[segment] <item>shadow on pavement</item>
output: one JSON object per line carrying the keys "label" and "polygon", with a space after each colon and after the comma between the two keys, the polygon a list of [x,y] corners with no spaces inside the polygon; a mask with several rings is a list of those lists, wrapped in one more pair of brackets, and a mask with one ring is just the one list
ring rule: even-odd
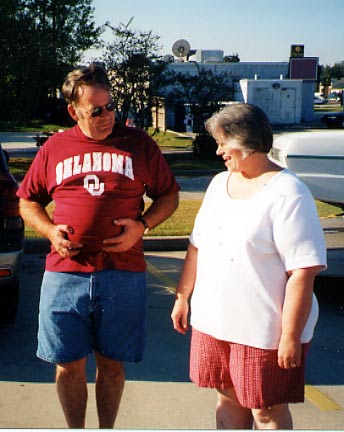
{"label": "shadow on pavement", "polygon": [[319,319],[317,324],[308,359],[308,365],[306,371],[306,376],[307,382],[316,385],[344,385],[344,301],[343,278],[331,278],[321,277],[317,279],[315,287],[315,293],[319,303]]}
{"label": "shadow on pavement", "polygon": [[[43,273],[45,255],[29,254],[24,256],[22,271],[20,302],[16,319],[12,324],[0,326],[0,344],[1,348],[0,361],[0,381],[31,382],[54,382],[55,366],[38,359],[35,355],[40,284]],[[184,337],[173,330],[170,316],[175,296],[155,277],[148,274],[148,326],[145,357],[143,362],[135,364],[126,364],[127,379],[137,381],[159,381],[182,382],[188,381],[189,336]],[[161,268],[181,267],[181,259],[159,258]],[[89,381],[93,383],[95,369],[93,356],[90,356],[87,368]]]}
{"label": "shadow on pavement", "polygon": [[[156,273],[148,272],[148,327],[145,357],[142,363],[126,364],[127,379],[133,381],[178,382],[189,382],[188,370],[190,333],[184,337],[173,330],[170,316],[175,296],[167,287],[171,281],[176,283],[182,264],[182,258],[164,253],[166,257],[160,254],[148,254],[147,261],[160,271]],[[0,381],[29,382],[54,382],[54,366],[37,359],[35,355],[39,297],[40,285],[44,267],[45,254],[24,254],[20,302],[17,317],[14,323],[0,327]],[[316,291],[320,306],[320,315],[308,360],[306,379],[310,385],[344,385],[344,334],[343,329],[344,307],[344,293],[341,280],[320,278],[317,284]],[[95,368],[92,356],[88,364],[88,380],[93,383]]]}

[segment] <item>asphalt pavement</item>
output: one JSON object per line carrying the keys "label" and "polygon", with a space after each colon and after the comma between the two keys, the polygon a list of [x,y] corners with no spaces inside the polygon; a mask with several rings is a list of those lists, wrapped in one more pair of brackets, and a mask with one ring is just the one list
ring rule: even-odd
{"label": "asphalt pavement", "polygon": [[[215,429],[216,391],[209,389],[199,389],[189,381],[188,369],[190,334],[183,336],[173,330],[170,315],[174,300],[174,291],[186,251],[168,252],[149,252],[145,253],[148,266],[148,330],[144,361],[136,364],[126,364],[127,380],[115,428],[126,429]],[[44,253],[24,254],[21,283],[21,295],[17,318],[13,324],[0,327],[0,428],[63,429],[66,425],[56,394],[54,382],[54,366],[35,358],[38,307],[40,287],[44,266]],[[306,399],[304,404],[291,405],[295,429],[342,430],[344,423],[344,399],[343,346],[344,336],[340,329],[343,312],[338,305],[338,297],[329,295],[330,287],[320,293],[321,314],[314,342],[311,348],[307,373]],[[96,406],[94,392],[94,380],[95,368],[94,361],[91,356],[87,366],[89,397],[86,428],[97,428]]]}

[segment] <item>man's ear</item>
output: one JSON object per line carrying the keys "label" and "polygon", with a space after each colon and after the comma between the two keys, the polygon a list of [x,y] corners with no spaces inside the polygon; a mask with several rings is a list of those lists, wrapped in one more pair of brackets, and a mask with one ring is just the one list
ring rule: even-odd
{"label": "man's ear", "polygon": [[75,108],[73,104],[68,104],[67,109],[69,114],[72,118],[74,120],[77,122],[78,122],[79,118],[76,112]]}

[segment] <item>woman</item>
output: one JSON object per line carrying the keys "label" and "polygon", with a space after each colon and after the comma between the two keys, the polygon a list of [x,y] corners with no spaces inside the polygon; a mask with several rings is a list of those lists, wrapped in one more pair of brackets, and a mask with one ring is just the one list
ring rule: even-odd
{"label": "woman", "polygon": [[251,104],[234,104],[213,115],[206,123],[206,128],[218,143],[217,154],[223,158],[227,170],[215,176],[208,188],[201,208],[197,216],[176,294],[176,299],[172,314],[174,329],[185,335],[188,327],[189,300],[191,296],[191,319],[192,331],[190,365],[190,377],[198,386],[216,388],[218,393],[216,416],[218,428],[235,429],[246,428],[292,429],[292,420],[288,404],[304,401],[304,372],[305,358],[318,316],[318,305],[312,290],[315,276],[326,267],[326,246],[313,198],[307,188],[293,173],[274,164],[268,156],[273,140],[271,126],[264,112]]}

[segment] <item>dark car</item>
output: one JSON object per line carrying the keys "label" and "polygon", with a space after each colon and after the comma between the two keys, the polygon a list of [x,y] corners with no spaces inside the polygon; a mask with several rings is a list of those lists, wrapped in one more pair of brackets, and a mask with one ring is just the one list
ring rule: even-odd
{"label": "dark car", "polygon": [[332,113],[328,113],[324,115],[321,119],[321,120],[327,127],[332,128],[344,128],[344,112],[334,112]]}
{"label": "dark car", "polygon": [[0,144],[0,323],[7,323],[13,320],[16,314],[19,297],[19,275],[24,242],[24,224],[22,219],[19,214],[19,200],[16,195],[18,184],[13,175],[9,172],[8,165],[9,158],[7,153]]}

